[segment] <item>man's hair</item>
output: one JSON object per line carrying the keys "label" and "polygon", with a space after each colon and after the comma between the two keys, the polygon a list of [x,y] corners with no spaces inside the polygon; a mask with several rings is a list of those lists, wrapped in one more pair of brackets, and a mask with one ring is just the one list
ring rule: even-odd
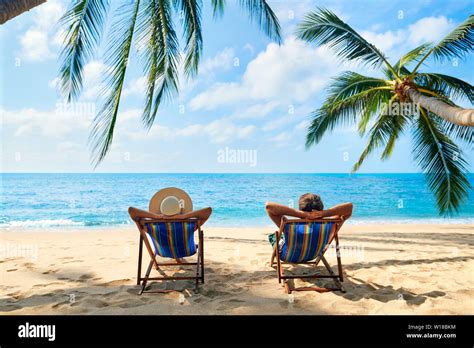
{"label": "man's hair", "polygon": [[299,199],[299,210],[310,212],[313,210],[321,211],[325,208],[324,207],[323,203],[319,195],[314,194],[310,193],[306,193],[302,195],[301,195]]}

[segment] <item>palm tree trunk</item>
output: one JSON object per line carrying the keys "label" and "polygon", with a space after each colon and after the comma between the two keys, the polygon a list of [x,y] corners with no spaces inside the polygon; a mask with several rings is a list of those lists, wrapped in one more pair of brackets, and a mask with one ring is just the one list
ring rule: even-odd
{"label": "palm tree trunk", "polygon": [[0,25],[17,16],[47,1],[45,0],[0,0]]}
{"label": "palm tree trunk", "polygon": [[465,109],[449,105],[438,99],[432,97],[428,97],[424,95],[411,86],[406,89],[406,93],[410,98],[413,102],[439,116],[443,118],[449,122],[464,126],[474,126],[474,109]]}

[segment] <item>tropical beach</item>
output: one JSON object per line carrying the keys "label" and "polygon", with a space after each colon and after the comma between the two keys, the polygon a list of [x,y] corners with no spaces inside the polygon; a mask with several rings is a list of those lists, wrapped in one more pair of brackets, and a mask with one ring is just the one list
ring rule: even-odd
{"label": "tropical beach", "polygon": [[[455,5],[440,1],[382,1],[308,0],[295,1],[149,0],[144,1],[41,0],[22,2],[0,1],[1,74],[0,225],[0,319],[23,320],[23,315],[92,315],[153,315],[197,315],[370,316],[461,316],[474,314],[474,59],[474,17],[470,0],[458,0]],[[397,344],[409,326],[401,320],[394,336]],[[108,322],[113,328],[100,336],[114,341],[116,317]],[[358,326],[345,323],[354,330],[345,339],[358,336]],[[14,341],[21,336],[13,325]]]}

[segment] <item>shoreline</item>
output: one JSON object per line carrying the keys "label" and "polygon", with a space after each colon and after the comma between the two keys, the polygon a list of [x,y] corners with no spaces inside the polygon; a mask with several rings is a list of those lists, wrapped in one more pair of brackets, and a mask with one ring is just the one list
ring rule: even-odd
{"label": "shoreline", "polygon": [[[427,219],[382,220],[349,220],[345,222],[345,226],[372,226],[374,225],[389,226],[393,225],[398,226],[427,226],[453,226],[471,226],[474,230],[474,217],[472,218],[461,218],[448,221],[429,218]],[[15,231],[28,230],[35,231],[47,229],[50,230],[85,230],[89,229],[93,230],[106,229],[126,229],[135,226],[134,222],[129,222],[131,223],[99,225],[76,224],[66,225],[45,225],[31,226],[30,224],[22,225],[5,226],[0,225],[0,233],[3,231]],[[270,222],[264,225],[260,224],[254,224],[256,225],[242,223],[240,224],[225,224],[221,225],[210,223],[208,222],[205,226],[212,229],[263,229],[267,228],[272,229],[276,227]]]}

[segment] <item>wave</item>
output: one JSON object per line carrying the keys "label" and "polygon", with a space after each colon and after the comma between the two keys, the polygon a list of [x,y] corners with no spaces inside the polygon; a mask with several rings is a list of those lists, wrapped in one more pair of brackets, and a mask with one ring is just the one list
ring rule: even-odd
{"label": "wave", "polygon": [[67,219],[47,219],[45,220],[31,220],[15,221],[11,221],[4,223],[0,224],[0,227],[53,227],[76,226],[85,226],[84,222],[80,222]]}

